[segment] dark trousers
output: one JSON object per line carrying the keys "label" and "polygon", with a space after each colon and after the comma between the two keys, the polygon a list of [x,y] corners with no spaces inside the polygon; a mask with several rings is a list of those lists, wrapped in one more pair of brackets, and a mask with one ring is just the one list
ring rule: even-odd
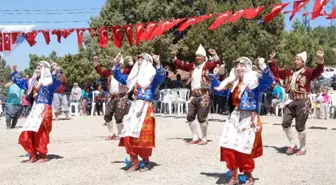
{"label": "dark trousers", "polygon": [[189,104],[188,105],[187,121],[190,122],[194,121],[197,115],[197,119],[199,123],[201,123],[205,122],[208,116],[210,108],[210,97],[208,94],[204,94],[204,95],[197,97],[192,96],[191,98],[192,98]]}
{"label": "dark trousers", "polygon": [[117,124],[121,124],[124,116],[127,113],[128,107],[127,103],[128,97],[126,96],[120,98],[120,97],[117,96],[112,98],[107,102],[105,112],[106,110],[104,117],[105,122],[111,122],[114,115]]}
{"label": "dark trousers", "polygon": [[298,132],[301,132],[305,130],[305,125],[309,115],[311,108],[311,103],[309,98],[306,99],[294,100],[290,103],[284,107],[284,115],[282,125],[283,128],[287,128],[291,126],[293,120],[295,117],[295,127]]}

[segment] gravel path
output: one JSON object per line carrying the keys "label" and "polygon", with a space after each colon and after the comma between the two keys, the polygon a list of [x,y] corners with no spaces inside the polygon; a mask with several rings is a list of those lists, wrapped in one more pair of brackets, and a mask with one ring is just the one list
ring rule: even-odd
{"label": "gravel path", "polygon": [[[49,147],[49,153],[50,161],[43,164],[26,164],[21,162],[28,158],[23,156],[26,152],[16,143],[20,129],[7,131],[4,127],[4,118],[1,118],[0,137],[0,184],[16,185],[21,184],[29,185],[33,184],[44,185],[141,185],[158,185],[162,184],[177,185],[208,185],[225,183],[224,174],[227,170],[225,163],[219,162],[219,140],[225,116],[217,115],[210,115],[210,122],[208,135],[212,142],[205,146],[185,145],[190,136],[190,131],[184,117],[169,117],[157,115],[156,146],[151,159],[155,166],[153,170],[145,173],[136,172],[128,175],[122,168],[126,165],[123,162],[127,156],[123,147],[117,147],[117,141],[104,141],[108,129],[102,125],[103,117],[74,117],[69,121],[58,121],[53,123],[53,130],[51,134],[51,143]],[[282,117],[261,117],[264,123],[263,134],[264,156],[255,160],[257,166],[253,174],[257,179],[255,184],[266,185],[328,185],[335,184],[336,154],[335,144],[336,138],[336,120],[309,120],[307,126],[307,144],[308,152],[306,156],[288,156],[283,153],[287,144],[287,140],[280,125]]]}

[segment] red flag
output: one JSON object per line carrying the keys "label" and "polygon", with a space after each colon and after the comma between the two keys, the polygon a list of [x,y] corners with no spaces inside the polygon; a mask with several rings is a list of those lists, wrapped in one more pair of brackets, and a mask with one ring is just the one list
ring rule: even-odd
{"label": "red flag", "polygon": [[41,31],[43,35],[47,45],[49,45],[50,41],[50,31],[48,30],[40,30],[40,33]]}
{"label": "red flag", "polygon": [[253,19],[259,15],[265,8],[265,6],[260,6],[256,8],[252,8],[246,9],[244,10],[245,14],[246,15],[244,15],[246,19],[251,20],[249,19]]}
{"label": "red flag", "polygon": [[37,31],[34,31],[26,33],[26,39],[28,43],[31,47],[35,45],[36,44],[36,40],[35,39],[38,33]]}
{"label": "red flag", "polygon": [[82,29],[76,29],[77,36],[78,46],[80,49],[82,47],[84,32],[87,30],[84,28],[80,28]]}
{"label": "red flag", "polygon": [[154,30],[156,27],[156,23],[154,22],[150,22],[152,23],[148,23],[146,28],[144,32],[140,35],[140,41],[146,40],[149,41],[150,39],[149,40],[150,35]]}
{"label": "red flag", "polygon": [[211,15],[201,15],[203,16],[194,17],[190,18],[185,22],[181,25],[179,26],[177,30],[180,32],[184,31],[186,29],[190,26],[196,24],[209,18],[213,16]]}
{"label": "red flag", "polygon": [[66,39],[70,34],[71,36],[71,33],[75,30],[73,29],[64,29],[66,30],[61,30],[63,38]]}
{"label": "red flag", "polygon": [[264,21],[267,24],[277,15],[287,6],[288,6],[288,5],[290,2],[286,3],[281,3],[273,5],[273,7],[270,13],[265,16]]}
{"label": "red flag", "polygon": [[3,50],[6,51],[11,51],[11,42],[10,33],[3,33],[3,41],[4,39]]}
{"label": "red flag", "polygon": [[210,30],[214,30],[215,29],[224,23],[232,14],[232,12],[228,11],[226,12],[225,12],[219,15],[213,23],[208,29]]}
{"label": "red flag", "polygon": [[148,40],[152,40],[154,37],[158,37],[162,35],[163,33],[163,31],[164,27],[172,23],[171,22],[171,21],[166,20],[161,22],[160,22],[158,26],[153,30],[148,39]]}
{"label": "red flag", "polygon": [[245,10],[238,10],[240,11],[236,11],[230,18],[225,21],[225,23],[233,23],[237,21],[245,14]]}
{"label": "red flag", "polygon": [[112,34],[113,40],[115,47],[120,48],[122,45],[122,41],[123,37],[122,34],[122,29],[120,25],[116,25],[118,26],[112,26]]}
{"label": "red flag", "polygon": [[102,48],[106,48],[108,45],[108,26],[103,26],[105,27],[100,27],[99,30],[99,47]]}
{"label": "red flag", "polygon": [[136,44],[139,45],[140,43],[140,37],[144,31],[144,24],[142,23],[137,24],[135,25],[136,31]]}
{"label": "red flag", "polygon": [[330,0],[315,0],[314,6],[313,8],[312,15],[311,19],[313,20],[318,17],[321,16],[320,13],[323,9],[325,5],[326,6],[329,1]]}
{"label": "red flag", "polygon": [[13,32],[15,33],[11,33],[12,43],[13,44],[15,44],[18,36],[19,36],[23,33],[19,32]]}
{"label": "red flag", "polygon": [[0,33],[0,52],[4,51],[3,50],[3,35],[1,31]]}
{"label": "red flag", "polygon": [[92,38],[96,36],[96,28],[90,28],[88,29],[91,37]]}
{"label": "red flag", "polygon": [[56,35],[57,39],[58,42],[61,43],[62,31],[60,30],[52,30],[52,35]]}
{"label": "red flag", "polygon": [[331,13],[331,14],[328,15],[326,19],[335,19],[336,17],[336,6]]}
{"label": "red flag", "polygon": [[172,20],[170,24],[166,25],[164,25],[163,29],[163,33],[171,29],[175,26],[182,22],[183,21],[187,19],[185,18],[179,18],[181,19]]}
{"label": "red flag", "polygon": [[130,24],[126,25],[124,25],[124,31],[126,32],[126,36],[129,42],[129,45],[132,46],[133,44],[133,32],[132,25]]}
{"label": "red flag", "polygon": [[309,3],[309,0],[297,0],[295,1],[294,1],[293,5],[293,9],[289,19],[291,20],[289,21],[291,21],[297,12]]}

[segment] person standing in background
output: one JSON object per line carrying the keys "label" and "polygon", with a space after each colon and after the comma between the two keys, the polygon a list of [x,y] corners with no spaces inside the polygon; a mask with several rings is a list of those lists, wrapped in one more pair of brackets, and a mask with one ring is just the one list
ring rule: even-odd
{"label": "person standing in background", "polygon": [[23,93],[23,92],[18,85],[14,84],[12,80],[10,78],[9,82],[3,87],[7,88],[7,96],[5,106],[6,123],[7,129],[14,129],[20,117],[22,112],[21,97]]}
{"label": "person standing in background", "polygon": [[22,95],[21,100],[23,108],[22,116],[26,118],[28,117],[31,107],[31,104],[26,99],[28,95],[28,91],[24,91],[26,92]]}

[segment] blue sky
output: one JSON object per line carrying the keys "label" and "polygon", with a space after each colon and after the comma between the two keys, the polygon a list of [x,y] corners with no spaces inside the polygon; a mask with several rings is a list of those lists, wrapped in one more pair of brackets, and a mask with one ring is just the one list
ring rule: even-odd
{"label": "blue sky", "polygon": [[[31,21],[46,21],[53,22],[57,21],[61,22],[68,21],[86,21],[88,22],[65,23],[35,23],[37,29],[75,28],[88,27],[88,23],[90,19],[90,16],[95,16],[99,15],[99,10],[104,4],[106,0],[7,0],[0,6],[0,12],[1,22],[15,22],[20,21],[24,22]],[[69,53],[78,53],[77,38],[76,34],[74,31],[67,39],[63,39],[61,44],[57,43],[55,35],[51,35],[51,43],[47,46],[41,33],[36,37],[37,44],[31,48],[26,41],[15,49],[10,56],[6,56],[5,59],[9,65],[18,64],[20,69],[22,70],[28,66],[29,62],[29,54],[48,55],[54,50],[57,52],[58,56],[62,56]],[[310,22],[313,27],[320,26],[327,26],[330,22],[324,18],[318,18]],[[83,11],[79,10],[72,12],[75,14],[64,14],[64,9],[84,9]],[[289,22],[289,14],[287,14],[285,19],[286,25],[286,29],[291,29],[291,22]],[[43,10],[40,14],[34,13],[28,15],[26,10],[32,10]],[[21,14],[9,14],[4,10],[20,10]],[[311,11],[313,7],[314,1],[311,0],[308,6],[308,11]],[[291,3],[285,10],[291,10],[293,4]],[[293,18],[301,18],[302,11]],[[52,14],[50,13],[63,12],[63,14]],[[292,2],[292,0],[285,0],[282,2]],[[332,10],[326,7],[326,9],[329,13]],[[55,9],[63,9],[59,11],[55,11]],[[88,13],[77,13],[84,11]],[[49,13],[46,11],[51,9]]]}

